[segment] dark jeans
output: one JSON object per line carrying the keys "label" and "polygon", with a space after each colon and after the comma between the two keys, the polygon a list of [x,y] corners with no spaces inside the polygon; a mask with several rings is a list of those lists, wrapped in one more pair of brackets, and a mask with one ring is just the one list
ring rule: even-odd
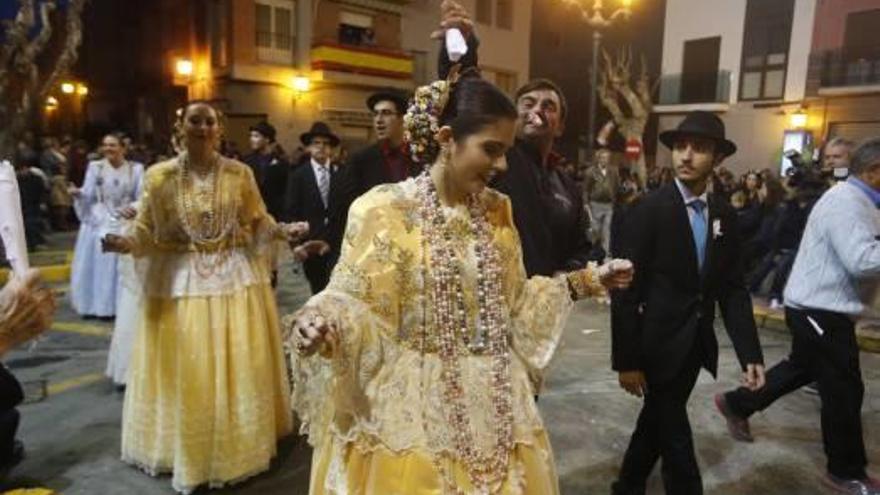
{"label": "dark jeans", "polygon": [[750,278],[750,292],[755,293],[760,291],[761,286],[766,278],[771,272],[775,272],[769,295],[772,298],[781,299],[783,291],[794,262],[797,250],[780,250],[774,252],[768,253],[760,262],[753,272]]}
{"label": "dark jeans", "polygon": [[697,464],[686,406],[701,368],[701,352],[697,344],[680,372],[671,380],[661,383],[652,383],[648,376],[648,389],[638,421],[623,461],[618,481],[612,487],[613,495],[644,495],[646,481],[658,459],[662,458],[662,477],[667,495],[701,495],[703,491],[700,472]]}
{"label": "dark jeans", "polygon": [[[832,475],[846,479],[863,479],[867,462],[862,432],[861,416],[864,388],[860,370],[859,351],[853,323],[848,316],[832,312],[813,310],[799,310],[786,307],[786,322],[792,334],[792,346],[790,355],[767,372],[765,388],[755,392],[740,388],[726,394],[727,403],[734,413],[745,418],[768,407],[779,398],[816,380],[822,404],[821,421],[825,453],[828,459],[827,468]],[[825,332],[820,335],[809,318]]]}

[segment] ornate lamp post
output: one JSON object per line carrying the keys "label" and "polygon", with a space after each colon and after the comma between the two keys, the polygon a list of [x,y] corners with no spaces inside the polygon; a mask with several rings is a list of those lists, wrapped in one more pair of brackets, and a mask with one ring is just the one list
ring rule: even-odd
{"label": "ornate lamp post", "polygon": [[602,29],[609,27],[619,18],[628,19],[632,13],[631,8],[632,0],[620,0],[621,6],[606,18],[603,0],[560,0],[566,4],[571,5],[579,9],[584,20],[593,30],[593,46],[591,80],[590,107],[587,141],[587,156],[592,159],[594,145],[597,108],[597,98],[599,53],[602,36]]}

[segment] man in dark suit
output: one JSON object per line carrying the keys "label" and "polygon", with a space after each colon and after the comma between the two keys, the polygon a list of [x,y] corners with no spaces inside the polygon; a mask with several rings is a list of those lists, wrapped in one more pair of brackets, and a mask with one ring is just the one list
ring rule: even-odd
{"label": "man in dark suit", "polygon": [[332,162],[332,149],[339,145],[340,141],[327,124],[317,121],[308,132],[302,134],[300,138],[310,156],[310,163],[299,167],[291,173],[287,188],[287,198],[284,217],[286,222],[303,221],[309,223],[309,235],[306,241],[294,249],[294,256],[303,263],[303,268],[313,293],[319,293],[328,284],[332,268],[329,246],[325,240],[328,232],[335,227],[331,222],[331,211],[337,198],[337,171]]}
{"label": "man in dark suit", "polygon": [[702,367],[715,376],[717,372],[718,346],[714,330],[715,304],[719,304],[725,325],[745,374],[744,382],[749,388],[758,389],[764,384],[763,358],[740,260],[741,247],[734,210],[719,197],[706,192],[714,168],[737,149],[726,137],[723,122],[712,113],[692,111],[676,129],[662,133],[659,140],[671,149],[676,180],[642,199],[623,228],[618,256],[631,259],[635,266],[635,279],[629,290],[615,293],[612,308],[612,361],[622,388],[645,400],[617,480],[611,488],[614,495],[644,494],[646,481],[658,459],[663,458],[662,471],[666,493],[672,495],[702,494],[702,482],[695,455],[686,404]]}
{"label": "man in dark suit", "polygon": [[339,200],[331,212],[333,228],[328,231],[325,239],[331,247],[331,258],[337,260],[342,241],[349,207],[354,200],[377,185],[398,182],[418,175],[421,171],[421,167],[414,163],[404,141],[403,118],[407,110],[408,94],[395,89],[386,89],[373,94],[367,99],[366,104],[373,117],[373,128],[378,141],[372,145],[355,153],[346,164],[340,174],[339,185]]}
{"label": "man in dark suit", "polygon": [[276,141],[276,130],[269,122],[262,121],[250,128],[249,140],[252,153],[242,159],[252,170],[268,212],[277,220],[281,214],[284,204],[285,187],[289,168],[289,164]]}

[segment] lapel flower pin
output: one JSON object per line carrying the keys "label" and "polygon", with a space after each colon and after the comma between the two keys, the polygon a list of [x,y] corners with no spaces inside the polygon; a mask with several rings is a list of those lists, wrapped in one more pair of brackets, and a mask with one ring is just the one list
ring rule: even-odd
{"label": "lapel flower pin", "polygon": [[723,236],[723,234],[721,220],[716,218],[713,222],[713,239],[717,239]]}

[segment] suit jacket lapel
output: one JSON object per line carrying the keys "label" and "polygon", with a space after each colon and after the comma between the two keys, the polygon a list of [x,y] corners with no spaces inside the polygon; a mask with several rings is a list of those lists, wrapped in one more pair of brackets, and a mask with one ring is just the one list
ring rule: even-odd
{"label": "suit jacket lapel", "polygon": [[696,249],[693,239],[693,235],[690,223],[689,214],[681,194],[674,182],[667,187],[667,193],[669,197],[672,216],[672,222],[670,226],[674,238],[680,240],[680,252],[684,254],[683,259],[683,268],[695,285],[699,285],[700,277]]}

